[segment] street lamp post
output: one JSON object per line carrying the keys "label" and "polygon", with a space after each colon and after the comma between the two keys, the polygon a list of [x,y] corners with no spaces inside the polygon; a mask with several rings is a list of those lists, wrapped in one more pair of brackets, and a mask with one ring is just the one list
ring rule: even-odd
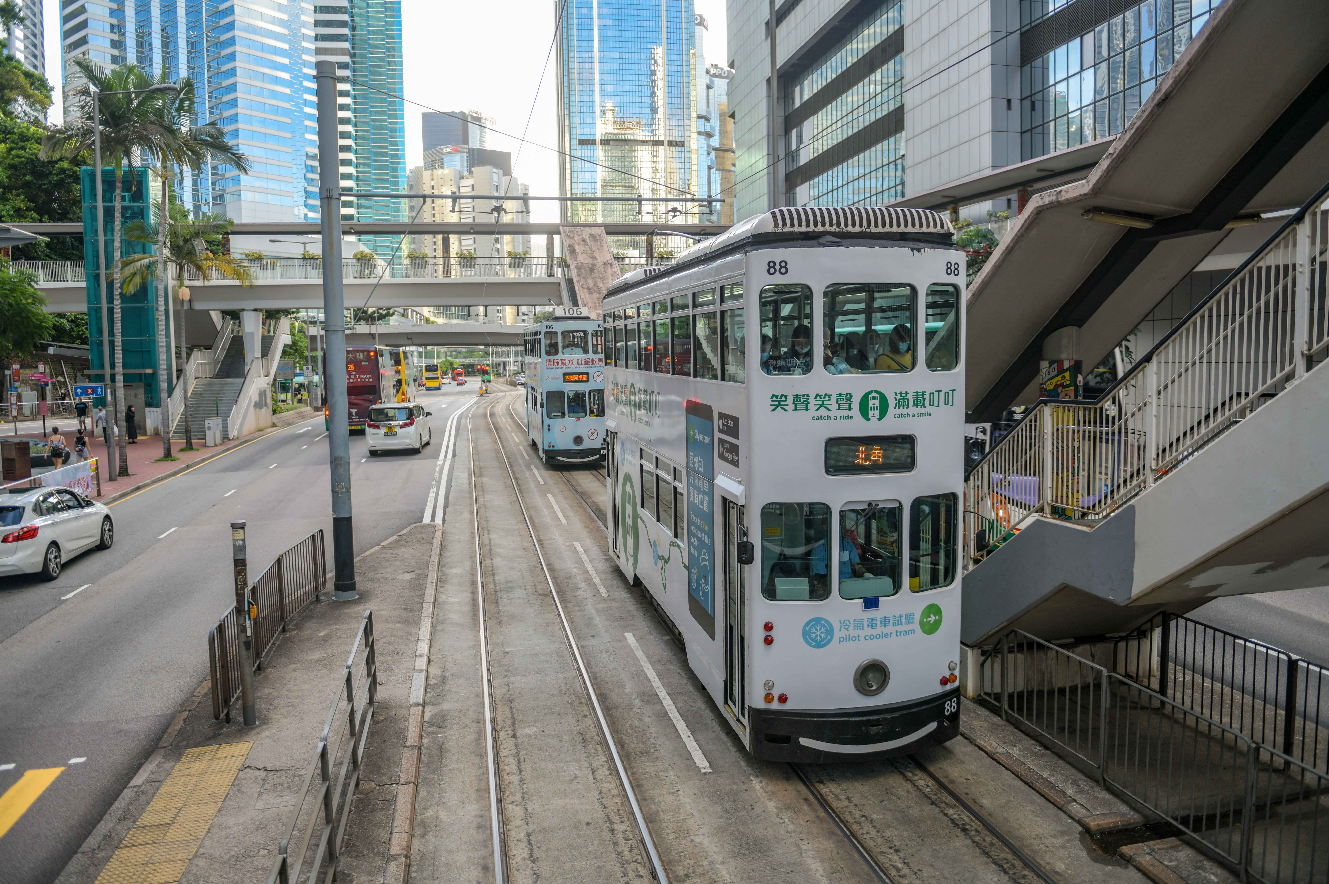
{"label": "street lamp post", "polygon": [[[191,416],[189,402],[189,369],[187,347],[182,346],[182,353],[184,357],[182,361],[180,382],[186,385],[182,399],[182,404],[184,424],[185,444],[182,450],[192,449],[192,435]],[[178,294],[180,301],[180,318],[181,342],[187,342],[187,333],[185,311],[189,303],[191,294],[189,289],[181,278],[178,288]],[[217,354],[213,354],[214,361],[218,358]]]}

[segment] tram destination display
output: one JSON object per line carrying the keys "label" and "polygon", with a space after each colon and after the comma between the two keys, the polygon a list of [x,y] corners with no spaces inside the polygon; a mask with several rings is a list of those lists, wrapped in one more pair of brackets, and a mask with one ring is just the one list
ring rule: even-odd
{"label": "tram destination display", "polygon": [[590,377],[588,372],[563,372],[563,384],[578,383],[589,383]]}
{"label": "tram destination display", "polygon": [[895,435],[889,436],[836,437],[828,438],[825,444],[825,473],[830,476],[873,475],[909,472],[914,469],[916,460],[916,441],[913,435]]}

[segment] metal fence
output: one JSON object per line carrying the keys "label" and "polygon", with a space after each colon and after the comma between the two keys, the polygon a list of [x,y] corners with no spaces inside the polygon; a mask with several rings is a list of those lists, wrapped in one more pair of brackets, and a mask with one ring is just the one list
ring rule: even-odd
{"label": "metal fence", "polygon": [[[251,599],[258,609],[257,619],[253,623],[255,669],[261,668],[262,660],[280,633],[285,631],[287,622],[319,597],[326,585],[327,563],[323,531],[320,529],[280,555],[272,565],[250,586]],[[241,662],[240,643],[243,624],[232,605],[208,633],[210,679],[214,719],[230,721],[231,708],[241,691],[240,670]]]}
{"label": "metal fence", "polygon": [[[391,261],[347,259],[342,260],[342,277],[346,280],[403,279],[484,278],[523,278],[563,276],[567,267],[561,259],[548,260],[544,257],[513,256],[507,257],[454,257],[447,258],[398,258]],[[256,282],[288,280],[317,280],[323,277],[323,261],[318,258],[274,258],[246,259],[236,259],[247,268]]]}
{"label": "metal fence", "polygon": [[1003,437],[965,479],[967,568],[1034,514],[1084,522],[1102,520],[1256,410],[1313,366],[1329,347],[1329,304],[1326,300],[1326,264],[1329,260],[1328,184],[1252,256],[1098,400],[1092,401],[1043,401]]}
{"label": "metal fence", "polygon": [[378,684],[377,676],[372,611],[366,611],[345,667],[342,682],[334,699],[304,780],[299,799],[290,816],[288,827],[278,846],[278,855],[267,880],[268,884],[308,881],[333,880],[336,874],[351,803],[360,779],[363,756],[374,714]]}
{"label": "metal fence", "polygon": [[[1090,656],[1082,656],[1015,629],[1001,637],[982,664],[980,698],[998,708],[1004,719],[1015,721],[1061,749],[1105,784],[1141,808],[1171,822],[1201,848],[1240,872],[1242,879],[1277,883],[1329,881],[1329,805],[1329,775],[1136,681],[1158,679],[1158,672],[1177,669],[1175,662],[1164,665],[1135,646],[1101,644],[1079,649]],[[1151,642],[1149,637],[1137,637],[1133,642]]]}

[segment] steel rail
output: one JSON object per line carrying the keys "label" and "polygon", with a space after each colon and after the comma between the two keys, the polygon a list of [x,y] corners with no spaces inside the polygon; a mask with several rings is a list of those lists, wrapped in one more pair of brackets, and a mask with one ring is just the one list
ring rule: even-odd
{"label": "steel rail", "polygon": [[894,881],[869,850],[856,836],[848,824],[831,806],[819,790],[797,764],[790,763],[789,767],[802,784],[806,787],[816,802],[831,820],[835,826],[882,884],[894,884]]}
{"label": "steel rail", "polygon": [[629,777],[581,654],[567,615],[549,571],[531,519],[526,508],[513,471],[492,416],[495,399],[485,411],[498,450],[502,458],[558,615],[563,632],[596,717],[601,732],[616,768],[620,782],[631,807],[643,844],[649,856],[653,875],[660,884],[668,884],[668,878]]}
{"label": "steel rail", "polygon": [[[482,557],[478,508],[477,475],[475,467],[474,444],[471,419],[475,409],[468,409],[467,420],[468,446],[470,461],[473,515],[475,530],[475,556],[480,648],[481,654],[481,675],[486,742],[486,752],[495,883],[504,884],[508,876],[505,828],[501,807],[501,786],[497,764],[497,732],[493,722],[493,701],[485,594],[482,573]],[[441,498],[446,489],[439,489]]]}

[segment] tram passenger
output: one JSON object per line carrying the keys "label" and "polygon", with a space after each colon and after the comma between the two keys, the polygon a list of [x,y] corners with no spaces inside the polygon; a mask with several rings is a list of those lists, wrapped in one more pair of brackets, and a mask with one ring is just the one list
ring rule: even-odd
{"label": "tram passenger", "polygon": [[796,375],[805,375],[810,373],[812,368],[811,329],[805,324],[799,324],[793,330],[790,348],[778,357],[772,357],[769,363],[771,374]]}
{"label": "tram passenger", "polygon": [[897,323],[893,328],[889,336],[885,352],[876,355],[875,364],[876,370],[883,371],[908,372],[912,367],[911,337],[908,326],[904,323]]}
{"label": "tram passenger", "polygon": [[770,335],[766,334],[761,334],[761,341],[760,364],[765,365],[772,356],[772,339]]}
{"label": "tram passenger", "polygon": [[[860,557],[857,547],[842,531],[839,546],[839,577],[843,580],[862,576],[867,572],[860,562]],[[827,539],[823,538],[811,551],[810,572],[815,580],[818,576],[825,579],[828,574],[827,550],[828,551]]]}

